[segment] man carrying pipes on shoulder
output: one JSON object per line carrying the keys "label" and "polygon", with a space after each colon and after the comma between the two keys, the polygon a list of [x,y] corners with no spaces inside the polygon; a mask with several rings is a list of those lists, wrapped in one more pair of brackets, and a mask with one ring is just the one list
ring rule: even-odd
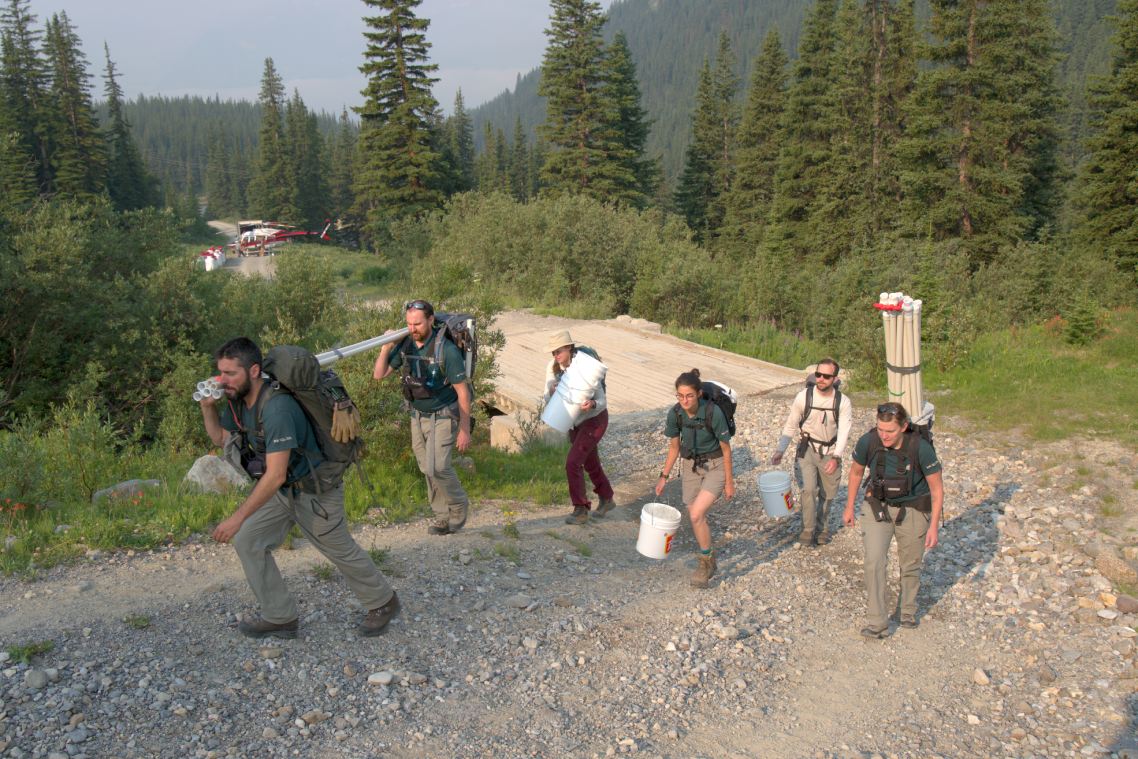
{"label": "man carrying pipes on shoulder", "polygon": [[[468,519],[469,500],[452,465],[452,448],[464,453],[471,442],[471,417],[472,395],[462,351],[436,327],[434,307],[426,300],[416,299],[404,304],[405,321],[409,334],[402,342],[384,344],[375,363],[373,377],[379,381],[400,369],[403,393],[411,416],[411,442],[418,465],[426,480],[429,501],[434,517],[427,530],[430,535],[446,535],[458,532]],[[440,352],[436,350],[436,341],[443,341]]]}
{"label": "man carrying pipes on shoulder", "polygon": [[885,638],[889,628],[889,612],[886,605],[887,587],[886,573],[889,544],[896,537],[900,573],[899,622],[904,629],[918,627],[917,600],[924,552],[937,546],[944,496],[941,464],[931,443],[915,431],[909,431],[909,416],[902,404],[889,402],[877,406],[876,426],[860,438],[855,447],[849,475],[847,501],[843,516],[845,526],[853,527],[855,522],[855,500],[865,472],[869,471],[861,518],[864,549],[864,574],[867,593],[866,625],[860,631],[866,638]]}
{"label": "man carrying pipes on shoulder", "polygon": [[320,487],[315,473],[323,460],[315,431],[296,399],[289,392],[275,392],[261,374],[263,359],[258,345],[241,336],[225,343],[214,353],[224,400],[206,393],[200,402],[205,429],[214,444],[226,450],[226,458],[245,470],[255,481],[253,489],[236,510],[213,530],[212,537],[220,543],[233,543],[247,580],[262,609],[260,615],[240,621],[237,629],[247,637],[296,638],[298,627],[298,609],[271,554],[284,541],[293,524],[297,524],[309,542],[337,567],[364,609],[368,610],[357,632],[365,638],[381,634],[400,610],[400,601],[385,577],[350,535],[345,517],[343,483],[332,488]]}
{"label": "man carrying pipes on shoulder", "polygon": [[792,404],[774,454],[770,461],[774,466],[779,464],[794,435],[799,435],[795,465],[801,498],[802,527],[798,542],[803,546],[825,545],[831,541],[829,522],[830,509],[839,487],[841,461],[852,425],[852,403],[837,389],[839,368],[837,362],[830,358],[823,358],[817,364],[808,386],[797,394]]}

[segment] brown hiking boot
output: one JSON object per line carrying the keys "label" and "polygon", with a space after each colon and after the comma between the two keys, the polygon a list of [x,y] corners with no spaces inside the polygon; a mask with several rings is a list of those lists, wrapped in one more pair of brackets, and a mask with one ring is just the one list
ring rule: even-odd
{"label": "brown hiking boot", "polygon": [[832,534],[828,530],[824,530],[816,536],[816,544],[819,546],[823,546],[831,543],[832,539]]}
{"label": "brown hiking boot", "polygon": [[609,498],[610,499],[601,499],[597,507],[593,512],[594,518],[602,518],[610,511],[614,509],[616,505],[613,499]]}
{"label": "brown hiking boot", "polygon": [[690,581],[692,587],[699,588],[707,588],[709,584],[709,579],[717,572],[717,562],[713,553],[709,555],[705,555],[701,553],[698,556],[699,563],[694,572]]}
{"label": "brown hiking boot", "polygon": [[369,611],[364,618],[358,628],[358,634],[362,637],[373,637],[383,634],[386,630],[388,623],[400,613],[401,603],[394,591],[391,599],[383,605]]}
{"label": "brown hiking boot", "polygon": [[445,518],[441,520],[434,520],[428,527],[428,534],[433,535],[447,535],[452,533],[448,522]]}
{"label": "brown hiking boot", "polygon": [[468,504],[460,504],[462,505],[449,507],[449,515],[448,528],[450,533],[457,533],[466,524],[469,508]]}
{"label": "brown hiking boot", "polygon": [[587,507],[575,506],[572,513],[565,518],[565,523],[572,525],[587,525],[589,518],[589,511]]}
{"label": "brown hiking boot", "polygon": [[254,638],[274,637],[284,639],[296,639],[298,632],[298,619],[283,623],[274,623],[264,620],[260,615],[254,617],[242,619],[238,625],[238,631],[243,635]]}

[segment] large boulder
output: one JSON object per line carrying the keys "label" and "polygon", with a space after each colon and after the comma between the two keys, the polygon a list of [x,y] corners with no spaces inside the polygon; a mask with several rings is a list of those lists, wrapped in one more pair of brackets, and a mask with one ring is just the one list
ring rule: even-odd
{"label": "large boulder", "polygon": [[236,490],[245,489],[252,483],[252,479],[245,472],[238,469],[224,459],[215,455],[206,455],[197,459],[184,478],[183,483],[193,486],[205,493],[226,494]]}
{"label": "large boulder", "polygon": [[161,481],[154,479],[144,480],[135,479],[119,483],[110,487],[95,492],[92,497],[92,504],[107,498],[119,498],[128,499],[140,494],[145,490],[152,490],[161,487]]}

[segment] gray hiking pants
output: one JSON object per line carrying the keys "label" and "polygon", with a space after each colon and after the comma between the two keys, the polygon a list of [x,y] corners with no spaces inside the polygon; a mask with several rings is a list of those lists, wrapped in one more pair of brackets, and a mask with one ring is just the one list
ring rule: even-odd
{"label": "gray hiking pants", "polygon": [[832,503],[836,496],[840,482],[841,460],[833,474],[827,475],[823,468],[828,457],[820,456],[811,445],[806,450],[804,456],[795,460],[795,469],[800,490],[802,521],[802,533],[812,535],[818,532],[828,532],[830,515]]}
{"label": "gray hiking pants", "polygon": [[[864,547],[864,574],[868,600],[866,620],[867,625],[875,629],[887,628],[890,610],[887,606],[888,584],[887,576],[888,552],[891,541],[896,537],[898,560],[900,571],[900,616],[916,618],[917,602],[923,558],[925,537],[931,522],[931,515],[907,507],[902,524],[875,521],[872,509],[868,503],[863,502],[860,521]],[[891,518],[895,520],[900,508],[892,506],[887,508]]]}
{"label": "gray hiking pants", "polygon": [[458,420],[447,413],[424,414],[411,410],[411,444],[419,467],[426,480],[429,503],[436,522],[446,521],[453,530],[459,528],[466,522],[469,500],[452,465],[452,452],[457,437]]}
{"label": "gray hiking pants", "polygon": [[294,598],[288,590],[271,552],[283,542],[293,524],[297,524],[305,536],[341,573],[364,609],[369,610],[382,606],[390,600],[394,592],[390,584],[365,551],[360,548],[349,532],[344,509],[344,490],[342,486],[319,495],[301,492],[294,493],[289,489],[279,491],[243,523],[233,540],[247,580],[261,607],[261,615],[266,621],[279,624],[291,621],[299,616]]}

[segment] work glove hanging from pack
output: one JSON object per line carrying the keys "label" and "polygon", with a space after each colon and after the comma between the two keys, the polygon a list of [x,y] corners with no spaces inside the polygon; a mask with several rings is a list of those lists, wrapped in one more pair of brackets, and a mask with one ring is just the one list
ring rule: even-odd
{"label": "work glove hanging from pack", "polygon": [[331,428],[331,437],[340,444],[347,444],[359,437],[362,431],[362,421],[358,410],[350,400],[342,404],[338,403],[334,409]]}

